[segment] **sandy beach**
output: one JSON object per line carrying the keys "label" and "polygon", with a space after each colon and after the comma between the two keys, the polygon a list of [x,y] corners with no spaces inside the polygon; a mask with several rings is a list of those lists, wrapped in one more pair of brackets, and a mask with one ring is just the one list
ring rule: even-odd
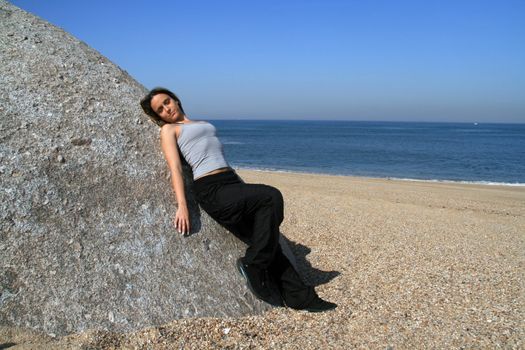
{"label": "sandy beach", "polygon": [[230,348],[337,349],[360,348],[384,349],[435,348],[497,348],[520,349],[525,347],[525,187],[422,182],[352,177],[239,170],[241,177],[248,183],[264,183],[280,188],[285,200],[285,219],[280,231],[292,242],[291,247],[298,257],[299,270],[307,283],[317,285],[316,289],[321,296],[340,305],[335,311],[313,314],[278,307],[262,315],[228,319],[201,318],[177,320],[161,327],[149,328],[130,334],[119,334],[97,331],[57,338],[19,329],[1,328],[0,344],[13,343],[9,349],[64,348],[183,349],[200,348]]}

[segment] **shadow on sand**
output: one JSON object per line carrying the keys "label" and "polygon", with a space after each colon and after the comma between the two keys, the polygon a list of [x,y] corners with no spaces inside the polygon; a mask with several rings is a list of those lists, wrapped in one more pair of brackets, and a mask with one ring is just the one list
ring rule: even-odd
{"label": "shadow on sand", "polygon": [[310,248],[302,244],[293,242],[281,234],[280,237],[280,242],[283,252],[288,258],[306,284],[314,287],[323,284],[327,283],[341,274],[337,271],[323,271],[313,267],[306,257],[311,252]]}

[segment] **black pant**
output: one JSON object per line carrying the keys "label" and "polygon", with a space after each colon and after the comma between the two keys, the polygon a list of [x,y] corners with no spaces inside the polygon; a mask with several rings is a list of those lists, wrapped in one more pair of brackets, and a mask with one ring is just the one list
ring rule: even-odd
{"label": "black pant", "polygon": [[279,227],[283,220],[283,197],[279,190],[271,186],[260,184],[246,184],[233,170],[221,173],[206,176],[194,181],[194,188],[195,196],[200,206],[216,221],[248,245],[243,262],[269,271],[279,284],[285,303],[289,306],[297,308],[307,304],[316,295],[313,287],[307,286],[303,283],[300,277],[282,251],[279,242]]}

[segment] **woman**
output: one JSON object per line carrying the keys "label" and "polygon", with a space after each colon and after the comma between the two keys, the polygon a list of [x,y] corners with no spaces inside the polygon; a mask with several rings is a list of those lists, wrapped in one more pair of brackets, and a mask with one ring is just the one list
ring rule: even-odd
{"label": "woman", "polygon": [[273,187],[261,184],[246,184],[227,163],[222,152],[222,146],[215,134],[215,128],[209,123],[189,120],[178,97],[169,90],[162,88],[154,88],[141,101],[142,108],[161,129],[160,134],[162,149],[172,176],[172,185],[175,192],[178,205],[174,220],[177,230],[183,234],[189,233],[191,226],[184,188],[181,156],[192,168],[194,179],[194,191],[197,202],[210,216],[248,245],[245,256],[237,261],[238,270],[246,279],[248,287],[256,297],[275,306],[284,306],[314,312],[326,311],[335,308],[336,304],[325,301],[319,298],[313,287],[305,285],[287,258],[283,254],[279,244],[279,226],[283,220],[283,199],[281,193]]}

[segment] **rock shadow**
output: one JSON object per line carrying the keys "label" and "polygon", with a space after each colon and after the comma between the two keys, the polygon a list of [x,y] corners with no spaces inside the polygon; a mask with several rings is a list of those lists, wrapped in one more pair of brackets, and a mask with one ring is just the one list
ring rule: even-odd
{"label": "rock shadow", "polygon": [[183,173],[185,192],[188,209],[190,217],[190,232],[183,236],[185,237],[189,237],[194,235],[200,233],[202,227],[201,214],[200,207],[195,198],[193,190],[193,173],[190,166],[185,159],[181,156],[182,165],[183,169]]}
{"label": "rock shadow", "polygon": [[185,235],[185,237],[194,236],[192,235],[196,234],[200,233],[202,226],[201,215],[200,208],[197,202],[192,198],[191,199],[187,199],[188,206],[188,210],[190,214],[190,232]]}

